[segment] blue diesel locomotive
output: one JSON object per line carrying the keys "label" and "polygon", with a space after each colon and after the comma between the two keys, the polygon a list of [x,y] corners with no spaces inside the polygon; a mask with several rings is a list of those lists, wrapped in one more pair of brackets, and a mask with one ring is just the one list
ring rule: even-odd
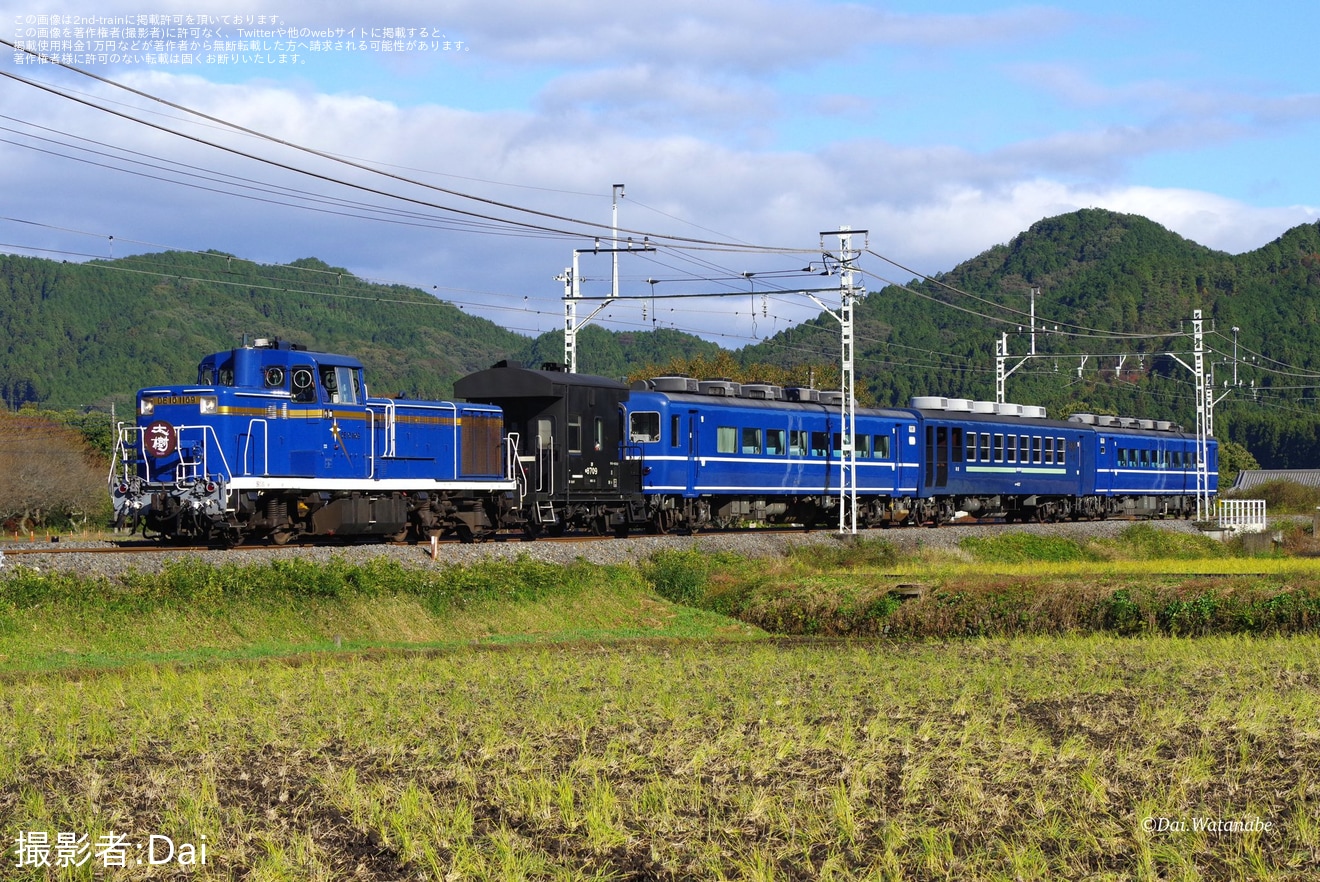
{"label": "blue diesel locomotive", "polygon": [[141,389],[138,393],[136,424],[120,424],[110,481],[117,522],[168,538],[230,543],[266,537],[279,544],[307,535],[404,537],[451,533],[470,538],[498,527],[518,487],[499,407],[450,402],[401,400],[370,396],[360,361],[349,357],[308,350],[284,341],[258,339],[255,344],[209,355],[200,362],[195,384]]}

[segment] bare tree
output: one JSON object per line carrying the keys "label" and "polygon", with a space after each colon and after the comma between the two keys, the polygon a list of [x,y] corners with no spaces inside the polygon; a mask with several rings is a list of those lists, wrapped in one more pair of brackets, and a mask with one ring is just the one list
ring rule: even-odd
{"label": "bare tree", "polygon": [[21,412],[17,414],[0,413],[0,519],[29,529],[57,518],[68,518],[77,513],[87,513],[101,508],[105,498],[105,470],[77,432],[41,415]]}

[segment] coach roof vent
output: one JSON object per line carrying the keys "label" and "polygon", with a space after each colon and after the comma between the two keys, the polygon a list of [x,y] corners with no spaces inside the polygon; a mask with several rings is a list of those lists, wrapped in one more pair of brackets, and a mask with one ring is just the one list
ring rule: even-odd
{"label": "coach roof vent", "polygon": [[971,409],[971,413],[982,414],[994,414],[996,411],[996,402],[986,401],[973,401]]}
{"label": "coach roof vent", "polygon": [[1047,416],[1047,410],[1044,406],[1036,405],[1022,405],[1022,417],[1030,419],[1045,419]]}
{"label": "coach roof vent", "polygon": [[784,396],[786,400],[798,402],[819,402],[819,390],[808,387],[789,386],[784,388]]}
{"label": "coach roof vent", "polygon": [[940,396],[917,396],[910,399],[909,406],[916,409],[942,410],[946,408],[948,399]]}
{"label": "coach roof vent", "polygon": [[844,402],[844,396],[842,391],[821,391],[819,400],[821,404],[828,405],[842,405]]}
{"label": "coach roof vent", "polygon": [[741,391],[743,396],[750,399],[771,400],[783,400],[783,390],[780,386],[769,384],[743,384]]}
{"label": "coach roof vent", "polygon": [[660,392],[682,393],[699,392],[699,384],[695,379],[683,376],[659,376],[650,381],[650,388]]}
{"label": "coach roof vent", "polygon": [[1169,431],[1173,430],[1173,422],[1166,420],[1158,420],[1154,422],[1156,430],[1161,431]]}
{"label": "coach roof vent", "polygon": [[1068,421],[1093,426],[1097,424],[1097,418],[1095,414],[1087,413],[1075,413],[1068,416]]}
{"label": "coach roof vent", "polygon": [[967,413],[972,411],[973,400],[964,398],[948,398],[946,403],[945,410],[953,412]]}
{"label": "coach roof vent", "polygon": [[996,404],[995,412],[999,415],[1004,416],[1023,416],[1024,412],[1024,406],[1019,404],[1001,402]]}
{"label": "coach roof vent", "polygon": [[703,394],[725,397],[736,397],[739,395],[740,385],[731,381],[725,380],[707,380],[699,382],[699,391]]}

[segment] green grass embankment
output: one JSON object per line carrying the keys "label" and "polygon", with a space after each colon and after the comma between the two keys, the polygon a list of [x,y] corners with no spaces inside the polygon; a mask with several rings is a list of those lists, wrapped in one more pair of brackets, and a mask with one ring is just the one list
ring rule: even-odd
{"label": "green grass embankment", "polygon": [[482,643],[733,636],[755,634],[755,630],[704,611],[659,601],[636,568],[595,566],[581,562],[563,567],[522,558],[422,571],[379,558],[364,564],[307,562],[294,558],[257,565],[210,565],[195,561],[168,564],[161,573],[131,573],[115,580],[14,568],[0,582],[0,671],[107,667],[140,662],[187,662],[211,659],[254,658],[336,650],[434,649]]}

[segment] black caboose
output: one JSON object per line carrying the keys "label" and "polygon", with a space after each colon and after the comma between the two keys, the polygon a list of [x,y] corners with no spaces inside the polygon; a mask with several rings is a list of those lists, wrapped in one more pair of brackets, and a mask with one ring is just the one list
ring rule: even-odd
{"label": "black caboose", "polygon": [[495,404],[503,408],[506,434],[515,439],[524,524],[530,535],[544,530],[556,534],[567,528],[587,529],[600,535],[612,529],[618,536],[646,521],[639,463],[626,457],[622,404],[628,399],[629,386],[603,377],[568,373],[562,365],[546,364],[539,370],[524,368],[517,362],[503,361],[488,369],[463,377],[455,383],[455,395],[469,402]]}

